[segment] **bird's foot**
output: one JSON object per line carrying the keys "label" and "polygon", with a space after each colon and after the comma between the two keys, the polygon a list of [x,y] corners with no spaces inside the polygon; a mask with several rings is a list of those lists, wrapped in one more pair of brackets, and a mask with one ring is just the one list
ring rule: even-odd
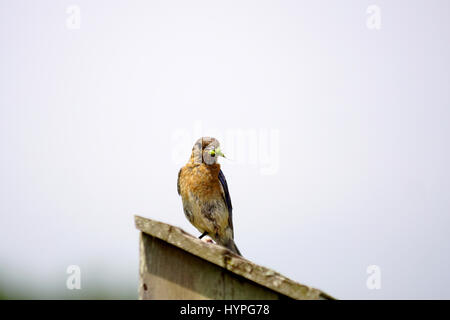
{"label": "bird's foot", "polygon": [[210,238],[208,237],[204,239],[205,242],[210,243],[214,243],[214,241]]}

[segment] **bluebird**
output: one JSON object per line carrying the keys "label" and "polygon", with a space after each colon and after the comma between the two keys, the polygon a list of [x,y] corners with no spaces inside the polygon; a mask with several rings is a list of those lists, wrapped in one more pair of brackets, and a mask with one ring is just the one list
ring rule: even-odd
{"label": "bluebird", "polygon": [[241,255],[234,241],[234,235],[232,217],[232,207],[231,200],[226,180],[218,162],[218,157],[225,157],[220,149],[220,145],[217,139],[210,137],[202,137],[195,142],[189,161],[178,173],[177,190],[182,199],[183,209],[186,217],[194,227],[196,227],[201,233],[200,239],[206,235],[208,235],[217,243],[229,249],[235,253]]}

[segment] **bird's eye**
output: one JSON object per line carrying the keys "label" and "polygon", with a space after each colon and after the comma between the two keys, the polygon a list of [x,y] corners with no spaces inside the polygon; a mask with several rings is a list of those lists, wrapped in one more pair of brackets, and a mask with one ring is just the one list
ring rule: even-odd
{"label": "bird's eye", "polygon": [[215,150],[212,150],[208,153],[213,157],[215,157]]}

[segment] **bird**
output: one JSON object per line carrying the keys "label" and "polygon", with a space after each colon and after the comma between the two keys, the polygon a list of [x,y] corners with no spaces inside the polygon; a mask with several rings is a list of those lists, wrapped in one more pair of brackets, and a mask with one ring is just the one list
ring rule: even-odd
{"label": "bird", "polygon": [[177,190],[182,199],[183,210],[186,217],[189,221],[201,234],[200,239],[207,235],[213,239],[216,243],[227,248],[236,254],[242,256],[234,241],[234,234],[232,216],[232,204],[227,182],[218,162],[219,157],[225,157],[220,148],[220,144],[218,140],[212,137],[201,137],[195,143],[192,149],[190,158],[186,165],[179,170],[177,182]]}

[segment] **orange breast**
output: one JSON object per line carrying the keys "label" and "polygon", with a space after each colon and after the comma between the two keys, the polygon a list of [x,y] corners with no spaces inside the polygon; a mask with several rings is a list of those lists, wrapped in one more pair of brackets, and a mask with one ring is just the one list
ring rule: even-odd
{"label": "orange breast", "polygon": [[194,165],[189,163],[182,170],[180,176],[180,190],[183,197],[183,194],[192,193],[201,200],[206,200],[214,198],[221,197],[221,186],[218,177],[220,169],[220,165],[218,164],[209,165],[205,164]]}

